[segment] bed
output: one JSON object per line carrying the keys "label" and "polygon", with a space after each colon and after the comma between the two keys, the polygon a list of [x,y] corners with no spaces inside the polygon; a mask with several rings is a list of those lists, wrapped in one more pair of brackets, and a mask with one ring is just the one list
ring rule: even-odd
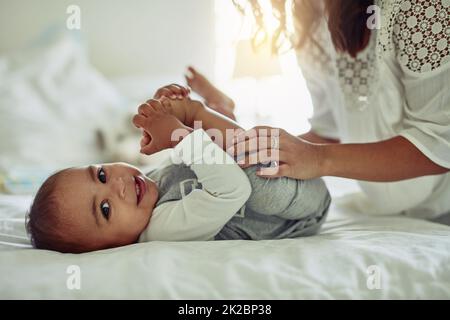
{"label": "bed", "polygon": [[[0,239],[0,298],[7,299],[190,299],[434,299],[450,299],[450,227],[429,222],[403,217],[378,217],[364,215],[364,212],[354,212],[348,204],[349,192],[356,189],[354,184],[349,181],[337,179],[326,179],[335,200],[332,206],[329,218],[319,235],[305,238],[270,241],[160,242],[137,244],[125,247],[78,255],[60,253],[31,249],[24,228],[24,214],[31,200],[30,196],[0,195],[0,224],[2,228]],[[71,287],[70,280],[75,268],[79,274],[79,287]]]}
{"label": "bed", "polygon": [[[356,184],[348,179],[325,178],[334,199],[328,219],[319,235],[305,238],[269,241],[167,242],[142,243],[120,248],[76,255],[31,249],[24,227],[24,217],[32,199],[31,194],[0,194],[0,299],[267,299],[450,299],[450,226],[399,216],[385,216],[369,215]],[[177,81],[171,76],[156,81],[124,78],[114,80],[114,86],[109,85],[98,75],[84,65],[72,43],[64,41],[55,44],[36,56],[8,64],[1,60],[0,84],[3,93],[0,97],[1,118],[0,131],[1,143],[0,174],[7,174],[10,167],[42,168],[43,164],[63,166],[67,161],[85,163],[109,158],[114,152],[95,153],[98,148],[89,142],[87,134],[96,128],[85,127],[82,135],[69,133],[70,148],[65,148],[66,139],[58,135],[69,127],[65,122],[60,129],[57,123],[36,133],[34,140],[28,135],[23,136],[23,126],[39,125],[35,117],[42,116],[42,122],[49,118],[43,109],[52,106],[51,114],[67,117],[72,128],[86,124],[86,116],[96,120],[94,111],[86,107],[94,104],[102,107],[95,112],[115,114],[110,105],[125,104],[142,99],[152,86]],[[128,145],[133,148],[133,142],[120,144],[115,139],[117,132],[110,136],[108,132],[103,136],[116,142],[122,153]],[[157,156],[147,159],[146,166],[158,166]],[[46,57],[51,57],[52,67],[46,69]],[[121,94],[126,91],[129,100],[124,104]],[[40,152],[29,152],[29,148],[37,145]],[[11,71],[15,65],[20,66],[20,72]],[[24,113],[33,115],[32,119],[24,119]],[[58,69],[65,74],[62,82]],[[80,152],[88,147],[93,149],[89,152]],[[98,127],[103,129],[102,124],[92,121]],[[12,110],[9,105],[21,106]],[[27,113],[26,106],[34,107]],[[65,113],[75,109],[77,113]],[[74,98],[77,105],[70,104]]]}

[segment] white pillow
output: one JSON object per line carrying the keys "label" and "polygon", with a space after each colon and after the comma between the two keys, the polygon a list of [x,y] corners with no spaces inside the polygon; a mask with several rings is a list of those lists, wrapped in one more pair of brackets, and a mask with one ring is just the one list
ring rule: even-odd
{"label": "white pillow", "polygon": [[[56,168],[102,162],[111,160],[111,151],[108,147],[102,148],[98,145],[100,136],[111,145],[129,124],[129,117],[124,117],[127,113],[126,103],[112,86],[89,63],[81,45],[74,37],[61,33],[46,45],[29,49],[0,58],[0,173],[19,168]],[[130,132],[128,127],[124,132]]]}

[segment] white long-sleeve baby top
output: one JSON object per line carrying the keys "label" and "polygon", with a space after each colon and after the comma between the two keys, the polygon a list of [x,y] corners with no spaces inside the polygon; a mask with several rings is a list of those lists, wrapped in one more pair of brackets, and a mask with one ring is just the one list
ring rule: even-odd
{"label": "white long-sleeve baby top", "polygon": [[[188,135],[173,149],[165,165],[155,171],[160,174],[161,181],[156,181],[158,185],[168,186],[172,189],[165,188],[166,195],[171,192],[181,194],[181,200],[165,201],[155,207],[148,226],[140,235],[139,242],[156,241],[194,241],[211,240],[236,213],[245,204],[251,193],[251,187],[248,177],[232,158],[217,145],[211,139],[203,129],[197,129]],[[177,171],[175,165],[187,166],[194,175],[183,180],[180,176],[182,171]],[[176,187],[176,191],[171,190]],[[164,196],[160,194],[160,198]]]}

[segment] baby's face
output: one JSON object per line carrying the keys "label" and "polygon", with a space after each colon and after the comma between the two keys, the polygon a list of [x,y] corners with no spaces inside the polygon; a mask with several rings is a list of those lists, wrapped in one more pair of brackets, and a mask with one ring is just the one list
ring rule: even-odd
{"label": "baby's face", "polygon": [[130,244],[136,241],[140,234],[147,226],[158,198],[158,190],[155,182],[145,176],[136,168],[124,163],[114,163],[70,169],[62,174],[58,180],[55,195],[60,206],[64,221],[68,223],[68,236],[74,237],[76,241],[86,246],[91,250],[120,246]]}

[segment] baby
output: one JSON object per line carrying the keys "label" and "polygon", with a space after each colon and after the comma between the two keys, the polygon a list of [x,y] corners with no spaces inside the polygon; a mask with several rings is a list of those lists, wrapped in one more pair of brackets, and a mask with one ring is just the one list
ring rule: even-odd
{"label": "baby", "polygon": [[[249,167],[243,170],[229,154],[224,151],[230,145],[225,138],[227,129],[242,130],[236,123],[205,106],[201,102],[192,100],[186,96],[187,89],[172,85],[158,90],[160,100],[153,99],[140,106],[132,122],[142,130],[141,152],[151,154],[164,150],[161,154],[167,156],[158,168],[144,174],[134,167],[124,163],[107,164],[65,169],[53,175],[46,180],[37,193],[28,216],[27,227],[36,248],[62,252],[79,253],[122,246],[134,243],[158,240],[165,241],[188,241],[241,239],[254,240],[291,238],[316,234],[325,220],[331,199],[322,179],[298,180],[287,178],[265,179],[255,173],[261,165]],[[161,93],[173,98],[174,92],[186,94],[174,100],[161,97]],[[210,136],[209,130],[213,128],[224,135]],[[202,128],[195,128],[195,121],[202,123]]]}

